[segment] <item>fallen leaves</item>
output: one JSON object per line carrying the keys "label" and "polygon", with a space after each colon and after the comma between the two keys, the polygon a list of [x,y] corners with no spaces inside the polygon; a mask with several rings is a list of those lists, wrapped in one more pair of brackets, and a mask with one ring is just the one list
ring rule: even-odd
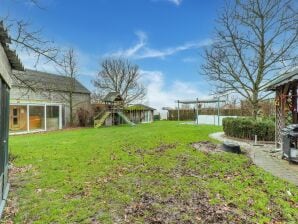
{"label": "fallen leaves", "polygon": [[18,209],[17,202],[16,198],[12,198],[14,199],[8,199],[6,203],[6,207],[4,209],[3,218],[5,219],[5,223],[8,224],[13,224],[14,222],[12,221],[14,217],[15,217],[18,212]]}
{"label": "fallen leaves", "polygon": [[11,163],[9,167],[10,171],[9,169],[10,175],[20,174],[18,173],[23,173],[27,172],[33,168],[32,164],[26,165],[28,166],[21,167],[17,167],[15,166]]}
{"label": "fallen leaves", "polygon": [[217,145],[208,141],[203,141],[199,142],[193,143],[190,145],[197,150],[201,151],[205,153],[217,153],[222,152],[222,151],[219,145]]}
{"label": "fallen leaves", "polygon": [[125,213],[122,221],[126,223],[133,223],[138,221],[136,220],[144,220],[144,223],[152,224],[185,223],[250,223],[249,218],[238,213],[234,204],[222,204],[210,205],[210,199],[207,193],[203,192],[194,192],[187,197],[183,197],[179,194],[165,198],[158,195],[153,195],[149,193],[144,193],[139,200],[132,203],[125,208]]}

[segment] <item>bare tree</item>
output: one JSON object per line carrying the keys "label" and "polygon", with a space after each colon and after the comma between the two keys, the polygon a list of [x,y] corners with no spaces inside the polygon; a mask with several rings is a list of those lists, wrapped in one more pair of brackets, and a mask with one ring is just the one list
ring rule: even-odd
{"label": "bare tree", "polygon": [[30,28],[31,24],[23,20],[5,20],[6,24],[10,34],[11,34],[11,40],[15,49],[19,52],[24,52],[35,57],[35,68],[42,57],[44,59],[44,63],[55,62],[53,63],[58,63],[58,54],[60,50],[54,43],[53,41],[47,40],[42,36],[42,29],[36,30],[31,30]]}
{"label": "bare tree", "polygon": [[214,41],[211,47],[206,49],[204,56],[206,61],[202,67],[204,73],[208,76],[209,80],[214,81],[217,92],[221,93],[228,92],[235,92],[239,94],[250,103],[253,109],[253,116],[256,117],[259,109],[259,104],[266,96],[264,88],[268,80],[272,79],[274,74],[278,71],[282,71],[286,72],[297,63],[298,27],[298,16],[296,6],[294,0],[235,0],[231,1],[227,1],[223,10],[217,22]]}
{"label": "bare tree", "polygon": [[[42,57],[44,63],[54,62],[56,65],[58,62],[58,55],[60,50],[54,43],[54,42],[47,39],[43,37],[42,33],[42,29],[32,29],[31,23],[22,18],[20,19],[13,18],[8,15],[0,15],[0,21],[4,21],[6,27],[7,27],[13,47],[19,53],[24,52],[31,56],[35,57],[35,68],[40,61]],[[45,9],[41,5],[39,0],[26,0],[25,2],[29,3],[40,9]]]}
{"label": "bare tree", "polygon": [[111,59],[111,58],[103,61],[101,65],[101,70],[93,81],[93,83],[97,90],[97,92],[100,96],[104,96],[106,94],[110,92],[119,92],[123,99],[126,104],[139,100],[142,100],[145,96],[146,93],[145,88],[139,81],[140,77],[140,74],[138,66],[124,59]]}
{"label": "bare tree", "polygon": [[67,95],[62,95],[66,101],[68,103],[69,107],[70,126],[73,126],[74,122],[74,107],[75,107],[73,99],[74,97],[74,93],[76,89],[76,80],[78,77],[78,67],[77,56],[73,48],[68,48],[63,55],[60,68],[61,68],[61,72],[60,73],[65,76],[68,77],[66,85],[65,85],[67,89],[64,90],[67,92]]}

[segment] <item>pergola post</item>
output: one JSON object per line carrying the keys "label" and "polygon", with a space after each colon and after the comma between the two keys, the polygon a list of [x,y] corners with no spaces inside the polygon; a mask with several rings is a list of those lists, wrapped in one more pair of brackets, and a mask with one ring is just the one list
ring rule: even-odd
{"label": "pergola post", "polygon": [[217,110],[218,120],[218,126],[220,126],[220,98],[218,97],[217,107],[218,111]]}
{"label": "pergola post", "polygon": [[178,121],[180,121],[180,111],[179,104],[179,100],[177,101],[178,105]]}
{"label": "pergola post", "polygon": [[47,131],[47,111],[46,108],[47,110],[47,106],[45,103],[44,105],[44,130]]}
{"label": "pergola post", "polygon": [[199,102],[197,97],[196,100],[196,122],[197,126],[199,121],[198,120],[198,114],[199,104],[198,106]]}

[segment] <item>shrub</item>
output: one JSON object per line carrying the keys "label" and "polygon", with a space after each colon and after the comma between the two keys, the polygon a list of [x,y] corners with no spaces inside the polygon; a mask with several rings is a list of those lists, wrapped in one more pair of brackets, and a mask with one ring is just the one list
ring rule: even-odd
{"label": "shrub", "polygon": [[226,135],[231,137],[235,137],[245,139],[253,140],[255,135],[257,135],[258,136],[258,140],[265,141],[274,141],[275,139],[275,125],[273,121],[268,119],[264,120],[255,120],[251,118],[224,118],[223,121],[223,129]]}
{"label": "shrub", "polygon": [[156,114],[155,116],[154,114],[154,121],[159,121],[161,119],[160,114]]}
{"label": "shrub", "polygon": [[91,120],[91,116],[92,118],[90,111],[83,108],[79,108],[76,113],[77,113],[78,123],[79,126],[81,127],[85,127],[90,125],[92,121]]}

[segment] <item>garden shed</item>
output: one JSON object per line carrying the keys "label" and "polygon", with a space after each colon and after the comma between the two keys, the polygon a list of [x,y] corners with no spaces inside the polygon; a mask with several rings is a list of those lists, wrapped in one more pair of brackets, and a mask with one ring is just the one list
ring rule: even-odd
{"label": "garden shed", "polygon": [[275,135],[277,149],[281,147],[282,139],[281,132],[283,128],[290,124],[298,124],[298,105],[297,101],[298,89],[297,87],[298,83],[298,68],[296,68],[284,74],[279,76],[271,81],[267,85],[267,91],[275,91],[276,95],[275,97],[276,117],[276,126]]}
{"label": "garden shed", "polygon": [[9,48],[10,39],[6,30],[4,27],[3,22],[0,22],[0,216],[1,216],[6,200],[9,188],[8,179],[8,138],[9,116],[9,100],[10,90],[12,82],[12,69],[23,70],[23,67],[19,59],[14,51]]}
{"label": "garden shed", "polygon": [[149,123],[153,122],[154,118],[154,108],[141,104],[136,104],[128,106],[124,110],[125,114],[132,122],[137,123]]}

